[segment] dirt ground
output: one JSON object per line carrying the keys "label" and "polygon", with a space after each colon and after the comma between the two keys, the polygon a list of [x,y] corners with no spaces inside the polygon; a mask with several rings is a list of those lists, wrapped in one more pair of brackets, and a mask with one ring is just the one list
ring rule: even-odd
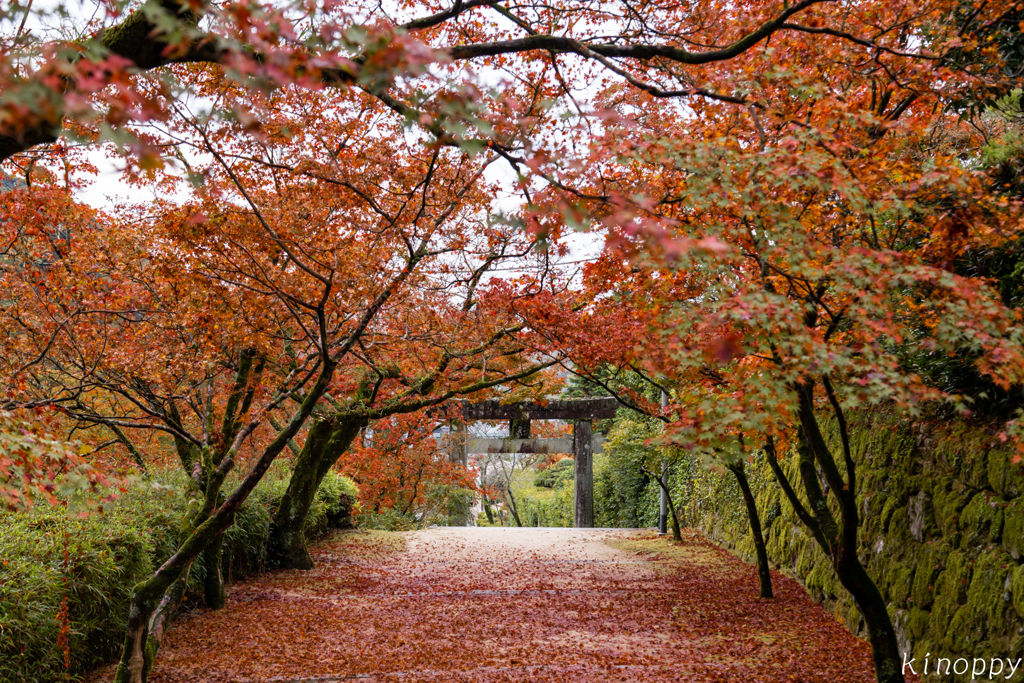
{"label": "dirt ground", "polygon": [[[378,682],[623,681],[866,683],[872,680],[869,648],[808,599],[796,582],[775,574],[776,599],[758,600],[756,570],[691,532],[679,546],[647,531],[470,527],[433,529],[405,534],[341,532],[314,548],[315,570],[273,572],[229,588],[227,608],[216,612],[198,610],[178,618],[162,648],[151,681],[168,682],[235,683],[362,681]],[[109,680],[109,668],[94,675],[93,681]]]}

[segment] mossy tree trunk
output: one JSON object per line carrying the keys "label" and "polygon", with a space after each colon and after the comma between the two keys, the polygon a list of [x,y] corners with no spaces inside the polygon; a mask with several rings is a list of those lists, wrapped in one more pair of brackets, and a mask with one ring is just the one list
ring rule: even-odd
{"label": "mossy tree trunk", "polygon": [[[802,384],[792,387],[798,396],[800,425],[798,435],[799,475],[810,509],[803,505],[778,463],[773,441],[769,437],[765,448],[769,464],[795,512],[827,555],[840,582],[853,597],[866,624],[877,683],[905,683],[898,643],[884,598],[857,555],[859,519],[856,501],[856,467],[853,461],[845,416],[827,376],[820,380],[838,423],[845,474],[841,470],[821,431],[814,408],[815,380],[804,377]],[[833,512],[827,498],[834,495],[838,518]],[[819,468],[826,485],[824,489],[819,478]]]}
{"label": "mossy tree trunk", "polygon": [[205,568],[204,587],[205,602],[208,609],[220,609],[225,605],[226,597],[225,585],[222,568],[224,534],[220,534],[203,552],[203,563]]}
{"label": "mossy tree trunk", "polygon": [[230,516],[225,522],[225,516],[220,515],[209,518],[189,535],[178,551],[147,580],[136,585],[133,590],[125,639],[114,683],[146,683],[164,635],[180,604],[187,587],[189,573],[195,559],[206,550],[230,523]]}
{"label": "mossy tree trunk", "polygon": [[304,532],[305,522],[319,487],[324,478],[366,424],[366,419],[361,416],[340,415],[316,420],[311,427],[299,455],[295,459],[288,487],[272,520],[269,543],[271,563],[282,568],[299,569],[313,569],[313,562],[307,550]]}
{"label": "mossy tree trunk", "polygon": [[[180,545],[178,551],[147,580],[135,586],[133,591],[124,647],[114,683],[145,683],[154,662],[164,635],[179,607],[186,591],[190,572],[196,558],[203,554],[205,563],[217,560],[216,576],[211,577],[211,569],[208,565],[204,586],[207,602],[213,599],[215,609],[223,606],[223,583],[219,574],[219,562],[222,545],[222,530],[231,523],[218,522],[211,513],[220,491],[210,488],[206,496],[200,496],[195,488],[180,533]],[[211,482],[212,487],[219,489],[222,478]]]}
{"label": "mossy tree trunk", "polygon": [[762,530],[760,519],[755,500],[746,476],[744,464],[740,462],[727,467],[735,477],[740,487],[747,510],[749,523],[756,553],[761,598],[773,598],[773,592],[767,552]]}
{"label": "mossy tree trunk", "polygon": [[[146,683],[164,634],[185,593],[191,562],[188,562],[168,588],[161,591],[160,586],[149,582],[136,586],[133,595],[126,632],[125,643],[115,676],[114,683]],[[155,600],[160,595],[160,601]]]}

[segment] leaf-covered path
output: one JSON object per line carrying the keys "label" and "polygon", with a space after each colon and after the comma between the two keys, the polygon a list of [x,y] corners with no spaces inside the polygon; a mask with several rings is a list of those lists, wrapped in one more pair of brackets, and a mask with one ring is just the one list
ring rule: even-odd
{"label": "leaf-covered path", "polygon": [[275,572],[232,588],[224,611],[200,612],[179,619],[161,650],[152,680],[156,683],[187,681],[220,682],[436,681],[441,682],[546,681],[687,681],[872,682],[869,648],[808,599],[795,582],[775,574],[777,599],[758,600],[755,570],[696,535],[688,535],[680,547],[644,531],[508,528],[445,528],[402,535],[342,533],[315,548],[316,570]]}

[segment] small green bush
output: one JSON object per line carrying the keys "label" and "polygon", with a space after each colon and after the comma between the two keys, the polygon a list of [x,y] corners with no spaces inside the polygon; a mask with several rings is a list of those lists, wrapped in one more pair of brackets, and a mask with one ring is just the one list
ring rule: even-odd
{"label": "small green bush", "polygon": [[[82,518],[69,517],[63,509],[39,506],[25,513],[0,513],[0,683],[47,683],[66,680],[64,653],[59,644],[61,622],[58,615],[66,595],[68,607],[68,643],[72,679],[115,656],[122,642],[131,589],[174,553],[185,505],[183,474],[161,473],[132,485],[106,512]],[[287,469],[274,468],[242,507],[224,537],[223,572],[229,581],[263,570],[266,559],[266,541],[272,515],[287,485]],[[307,520],[307,538],[315,539],[333,528],[351,526],[351,505],[357,492],[351,480],[332,473],[326,477]],[[200,601],[205,570],[200,557],[192,568],[188,600],[192,605]]]}
{"label": "small green bush", "polygon": [[387,531],[408,531],[420,528],[421,524],[410,515],[404,514],[391,508],[385,508],[377,512],[365,511],[357,515],[357,521],[360,529],[367,529]]}
{"label": "small green bush", "polygon": [[534,486],[546,488],[554,488],[566,481],[570,481],[574,479],[574,460],[571,458],[563,458],[554,465],[539,472],[534,479]]}

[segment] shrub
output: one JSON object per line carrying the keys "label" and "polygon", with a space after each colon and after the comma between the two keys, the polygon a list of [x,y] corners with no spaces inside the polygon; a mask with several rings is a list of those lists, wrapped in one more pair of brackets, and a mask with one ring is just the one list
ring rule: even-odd
{"label": "shrub", "polygon": [[546,469],[540,471],[534,479],[534,487],[554,488],[564,482],[573,480],[574,476],[574,460],[571,458],[563,458],[554,465]]}
{"label": "shrub", "polygon": [[379,512],[365,511],[356,516],[359,528],[387,531],[410,531],[420,527],[420,523],[410,515],[402,513],[392,508],[382,508]]}
{"label": "shrub", "polygon": [[[81,518],[69,517],[63,508],[38,506],[24,513],[0,513],[0,682],[46,683],[65,680],[64,650],[59,644],[61,621],[58,617],[65,595],[67,600],[68,649],[72,679],[116,655],[122,642],[131,590],[174,552],[185,507],[183,474],[168,472],[134,484],[103,513]],[[271,517],[287,485],[287,471],[282,467],[273,469],[238,512],[234,523],[225,534],[223,570],[228,581],[260,571],[265,567],[267,535]],[[332,473],[325,478],[307,521],[307,538],[315,539],[334,527],[351,526],[351,505],[357,491],[350,480]],[[204,568],[200,557],[192,568],[188,601],[195,605],[201,598]]]}
{"label": "shrub", "polygon": [[122,519],[111,517],[101,527],[92,519],[69,519],[56,511],[41,513],[7,514],[0,521],[0,554],[4,559],[0,565],[0,680],[38,683],[59,680],[65,669],[63,650],[57,643],[61,627],[58,616],[64,596],[68,598],[69,649],[73,672],[97,663],[114,651],[123,634],[130,587],[151,571],[154,542],[145,531]]}
{"label": "shrub", "polygon": [[522,517],[524,525],[531,526],[562,527],[572,527],[574,523],[574,516],[575,512],[574,503],[575,486],[571,468],[568,477],[559,479],[552,487],[553,494],[549,497],[538,497],[528,498],[524,500]]}

